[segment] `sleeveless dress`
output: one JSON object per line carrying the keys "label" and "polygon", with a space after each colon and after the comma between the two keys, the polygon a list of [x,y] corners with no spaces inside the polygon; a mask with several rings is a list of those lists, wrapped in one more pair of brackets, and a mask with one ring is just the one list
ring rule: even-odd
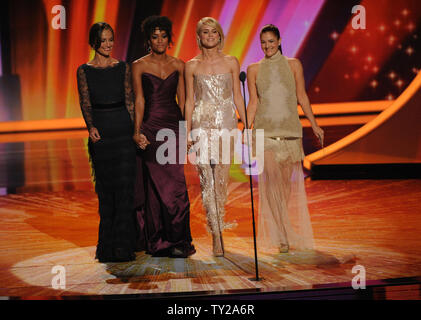
{"label": "sleeveless dress", "polygon": [[114,66],[103,68],[96,68],[86,64],[79,67],[77,71],[77,79],[81,110],[88,129],[96,127],[102,139],[94,143],[89,139],[88,149],[95,181],[95,189],[98,196],[100,221],[96,257],[100,262],[129,261],[135,259],[135,243],[136,239],[135,214],[133,205],[135,168],[136,162],[135,145],[132,139],[133,131],[133,114],[134,106],[129,65],[121,61]]}
{"label": "sleeveless dress", "polygon": [[303,172],[301,162],[305,158],[302,146],[302,127],[298,116],[295,79],[288,63],[287,58],[278,51],[275,55],[269,58],[263,58],[259,63],[259,68],[256,80],[256,85],[259,98],[254,124],[254,129],[264,129],[264,157],[257,155],[258,165],[263,167],[259,176],[259,199],[258,238],[259,246],[270,249],[275,247],[282,250],[295,249],[312,249],[314,245],[313,234],[307,203]]}
{"label": "sleeveless dress", "polygon": [[[199,137],[199,141],[206,142],[197,153],[196,165],[199,174],[202,198],[202,202],[207,214],[207,230],[214,234],[222,231],[233,226],[233,223],[227,223],[224,221],[225,211],[224,207],[227,199],[227,187],[229,180],[230,163],[233,155],[233,145],[231,137],[229,153],[222,153],[222,137],[223,129],[227,132],[237,128],[238,121],[236,116],[235,107],[232,94],[232,73],[211,75],[201,74],[194,75],[195,107],[192,116],[192,132],[196,131]],[[211,160],[217,163],[214,167],[214,173],[210,164]]]}
{"label": "sleeveless dress", "polygon": [[[195,252],[190,231],[190,205],[184,172],[184,162],[185,150],[182,154],[183,159],[173,159],[169,163],[163,164],[158,161],[160,147],[165,143],[174,146],[171,154],[179,155],[179,136],[183,133],[179,131],[179,121],[184,121],[180,109],[175,99],[177,90],[179,75],[178,71],[174,71],[165,80],[149,73],[142,73],[142,84],[145,100],[145,109],[141,131],[151,143],[143,150],[139,150],[137,160],[137,178],[135,196],[140,235],[138,239],[138,247],[155,256],[171,256],[171,250],[175,247],[180,251],[182,256],[187,257]],[[160,129],[169,129],[175,134],[167,141],[158,141],[157,136]]]}

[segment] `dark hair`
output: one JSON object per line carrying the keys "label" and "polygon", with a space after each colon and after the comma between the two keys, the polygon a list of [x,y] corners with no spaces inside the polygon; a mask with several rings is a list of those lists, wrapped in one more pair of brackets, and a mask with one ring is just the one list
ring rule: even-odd
{"label": "dark hair", "polygon": [[173,44],[172,37],[173,36],[172,31],[172,23],[170,19],[168,17],[164,16],[158,16],[154,15],[156,16],[150,16],[148,17],[143,21],[141,26],[144,37],[145,46],[146,48],[149,46],[148,42],[150,39],[155,30],[158,29],[166,32],[168,38],[168,42],[169,44]]}
{"label": "dark hair", "polygon": [[101,45],[101,36],[103,31],[106,30],[110,30],[114,39],[114,32],[112,28],[108,23],[104,22],[97,22],[91,26],[89,33],[89,45],[95,50],[97,50]]}
{"label": "dark hair", "polygon": [[[276,26],[272,24],[268,24],[263,27],[260,33],[260,37],[263,33],[270,32],[271,32],[277,37],[275,38],[280,39],[280,34],[279,30]],[[278,47],[278,48],[281,54],[282,54],[282,48],[280,44]]]}

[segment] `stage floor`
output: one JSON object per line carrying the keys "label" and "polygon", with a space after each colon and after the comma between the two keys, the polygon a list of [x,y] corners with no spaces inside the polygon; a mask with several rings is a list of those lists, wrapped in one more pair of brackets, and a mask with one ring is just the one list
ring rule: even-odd
{"label": "stage floor", "polygon": [[[257,282],[249,279],[255,276],[249,184],[240,167],[232,166],[225,220],[238,222],[237,228],[224,232],[226,256],[218,259],[212,256],[211,238],[205,229],[205,215],[201,202],[199,181],[193,165],[186,165],[185,170],[191,204],[191,230],[197,253],[187,259],[158,258],[139,252],[135,262],[100,264],[94,260],[98,223],[97,200],[91,179],[84,132],[67,133],[53,134],[38,139],[33,137],[0,144],[0,296],[64,296],[127,294],[137,294],[146,296],[224,294],[252,292],[275,292],[334,287],[351,287],[351,281],[360,271],[353,273],[353,266],[364,266],[367,282],[421,276],[421,180],[312,180],[308,177],[305,181],[316,246],[316,251],[280,253],[258,250],[259,274],[264,279]],[[65,266],[65,289],[54,289],[51,284],[56,274],[52,272],[53,266]],[[258,217],[258,183],[254,180],[255,210]],[[421,298],[419,289],[414,298]]]}

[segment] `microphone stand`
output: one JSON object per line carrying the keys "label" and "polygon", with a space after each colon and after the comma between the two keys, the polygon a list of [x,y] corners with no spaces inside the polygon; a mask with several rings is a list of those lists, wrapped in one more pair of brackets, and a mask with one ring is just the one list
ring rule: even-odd
{"label": "microphone stand", "polygon": [[[254,244],[255,266],[255,270],[256,274],[255,278],[249,278],[249,280],[255,281],[259,281],[263,279],[264,278],[259,278],[258,269],[257,247],[256,242],[255,219],[254,211],[253,188],[251,170],[251,158],[250,145],[249,136],[247,133],[247,144],[249,168],[249,178],[250,188],[251,200],[252,216],[253,236]],[[244,71],[240,73],[240,81],[242,82],[244,102],[245,111],[246,129],[248,129],[248,122],[246,106],[245,83],[246,75]]]}

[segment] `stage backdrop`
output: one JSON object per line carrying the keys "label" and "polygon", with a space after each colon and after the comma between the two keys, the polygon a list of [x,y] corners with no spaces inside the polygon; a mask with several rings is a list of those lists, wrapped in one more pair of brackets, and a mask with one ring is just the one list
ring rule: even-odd
{"label": "stage backdrop", "polygon": [[[0,121],[33,120],[81,117],[76,86],[76,70],[79,65],[88,61],[93,55],[87,42],[89,28],[94,22],[106,21],[114,28],[116,36],[114,57],[130,62],[146,54],[139,26],[145,17],[155,14],[168,16],[174,23],[175,44],[168,53],[187,61],[199,53],[195,37],[196,22],[202,17],[211,16],[219,20],[226,35],[225,53],[237,56],[244,71],[250,63],[260,60],[263,56],[260,48],[259,31],[264,24],[272,23],[278,26],[281,32],[283,52],[287,56],[299,58],[303,64],[309,97],[313,103],[377,100],[394,100],[408,85],[419,71],[421,58],[421,21],[421,0],[374,0],[352,1],[322,0],[218,0],[211,1],[191,0],[159,0],[155,1],[111,0],[16,0],[1,2]],[[65,29],[53,29],[52,21],[56,14],[51,11],[55,5],[61,5],[65,10]],[[366,29],[356,29],[352,23],[357,13],[352,13],[352,7],[359,5],[365,9]]]}

